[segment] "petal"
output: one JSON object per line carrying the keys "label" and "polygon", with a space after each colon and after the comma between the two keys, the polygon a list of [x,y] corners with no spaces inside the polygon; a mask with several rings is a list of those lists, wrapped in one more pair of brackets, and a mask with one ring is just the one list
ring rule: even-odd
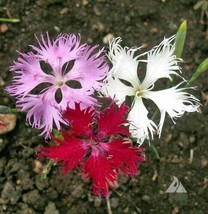
{"label": "petal", "polygon": [[121,139],[118,139],[114,141],[109,143],[108,144],[109,148],[108,152],[109,158],[109,160],[113,166],[115,166],[119,169],[120,169],[127,175],[137,175],[138,173],[138,166],[140,162],[144,162],[145,158],[144,152],[142,148],[139,147],[133,148],[130,142],[128,141],[123,142]]}
{"label": "petal", "polygon": [[113,169],[112,167],[109,163],[109,160],[104,155],[100,154],[98,150],[94,148],[92,148],[92,152],[90,156],[86,161],[83,168],[83,174],[86,179],[92,179],[93,187],[93,191],[95,195],[107,197],[109,195],[109,191],[108,188],[110,187],[114,188],[115,187],[115,183],[118,179],[118,171]]}
{"label": "petal", "polygon": [[162,134],[161,133],[165,117],[166,112],[167,112],[173,121],[178,117],[180,117],[186,112],[195,112],[199,106],[199,100],[195,97],[187,92],[183,91],[189,88],[178,88],[181,84],[181,83],[169,89],[168,89],[157,91],[148,91],[144,93],[143,97],[150,99],[157,105],[161,113],[160,122],[158,126],[158,132],[160,136]]}
{"label": "petal", "polygon": [[175,36],[173,36],[167,39],[165,38],[159,45],[154,47],[153,49],[148,52],[147,53],[147,60],[143,60],[147,62],[146,75],[142,83],[142,88],[146,89],[150,88],[158,79],[163,78],[167,78],[172,79],[170,75],[178,75],[180,74],[177,74],[181,72],[181,68],[178,66],[178,62],[183,61],[174,55],[173,55],[175,48],[175,43],[172,45],[171,43],[174,38],[175,40]]}
{"label": "petal", "polygon": [[139,79],[137,75],[137,70],[138,62],[137,57],[134,57],[135,52],[139,49],[137,48],[127,48],[129,47],[122,48],[119,43],[121,42],[121,38],[117,38],[111,41],[109,45],[109,51],[108,56],[113,65],[112,69],[111,69],[109,74],[114,77],[116,77],[124,80],[127,81],[132,84],[133,87],[135,87],[140,83]]}
{"label": "petal", "polygon": [[134,138],[137,138],[137,142],[141,145],[145,139],[150,140],[149,134],[150,135],[153,140],[153,134],[155,130],[157,127],[155,123],[147,117],[148,113],[148,111],[144,105],[141,97],[135,97],[134,103],[132,108],[128,115],[128,118],[127,118],[130,124],[129,130]]}
{"label": "petal", "polygon": [[38,156],[41,157],[45,157],[49,159],[54,160],[58,162],[62,162],[63,168],[63,172],[66,174],[75,168],[79,168],[80,167],[80,163],[83,162],[84,158],[86,155],[89,148],[87,146],[84,142],[79,139],[70,137],[72,138],[68,139],[60,140],[56,139],[57,143],[59,144],[50,143],[50,147],[39,147],[39,152]]}
{"label": "petal", "polygon": [[12,85],[7,87],[7,89],[6,89],[8,93],[14,96],[25,96],[33,89],[38,85],[42,83],[47,82],[51,83],[51,81],[53,77],[50,75],[48,75],[41,70],[39,59],[31,52],[27,53],[29,54],[20,53],[22,57],[19,57],[17,62],[16,63],[15,61],[13,66],[11,66],[11,71],[15,73],[16,74],[13,79],[12,81]]}
{"label": "petal", "polygon": [[85,48],[85,44],[81,45],[80,44],[80,39],[81,41],[79,34],[78,36],[73,34],[60,34],[55,41],[51,40],[48,33],[47,32],[46,37],[45,39],[43,35],[41,35],[41,40],[40,40],[36,37],[37,40],[39,45],[39,48],[32,45],[30,46],[37,52],[37,56],[42,60],[48,63],[49,63],[52,68],[52,71],[55,76],[61,76],[62,74],[62,68],[65,63],[72,60],[79,58],[82,52]]}
{"label": "petal", "polygon": [[127,86],[121,82],[118,78],[114,78],[110,77],[105,81],[105,83],[100,91],[103,94],[108,97],[110,97],[116,101],[118,105],[121,105],[125,100],[127,95],[128,96],[133,96],[135,94],[134,89],[133,87]]}
{"label": "petal", "polygon": [[61,101],[59,104],[60,108],[63,110],[64,110],[68,107],[73,108],[75,108],[75,103],[80,103],[82,109],[89,107],[93,107],[92,108],[97,105],[97,100],[91,96],[93,92],[87,91],[84,89],[83,88],[77,89],[72,88],[66,85],[62,85],[60,89],[61,89],[62,97]]}
{"label": "petal", "polygon": [[100,116],[97,120],[98,126],[98,134],[97,134],[100,140],[101,139],[106,138],[112,135],[113,136],[115,136],[119,134],[127,135],[128,137],[129,133],[124,125],[125,124],[127,124],[127,120],[125,119],[124,118],[128,110],[128,108],[124,103],[118,108],[115,103],[114,101],[104,112],[102,112]]}
{"label": "petal", "polygon": [[67,108],[63,115],[64,119],[68,121],[70,125],[70,131],[73,136],[91,137],[92,135],[92,129],[93,117],[94,111],[90,110],[90,108],[85,109],[81,109],[80,104],[76,103],[74,109],[70,108]]}
{"label": "petal", "polygon": [[71,70],[66,73],[65,78],[69,80],[75,78],[73,77],[77,77],[76,80],[80,82],[81,86],[86,90],[92,90],[92,94],[94,91],[94,89],[100,88],[102,84],[103,83],[99,82],[100,80],[104,79],[109,69],[104,56],[102,55],[103,51],[104,50],[97,50],[98,46],[90,46],[86,45],[84,50],[83,51],[81,56],[75,60],[74,64]]}
{"label": "petal", "polygon": [[55,94],[55,89],[51,87],[46,92],[39,95],[29,95],[25,97],[21,98],[17,100],[17,107],[18,107],[23,111],[28,110],[27,117],[28,122],[34,127],[38,129],[43,129],[41,135],[44,134],[48,137],[49,137],[53,127],[53,123],[55,123],[57,129],[60,130],[60,123],[64,123],[65,125],[65,121],[62,118],[61,112],[54,98]]}

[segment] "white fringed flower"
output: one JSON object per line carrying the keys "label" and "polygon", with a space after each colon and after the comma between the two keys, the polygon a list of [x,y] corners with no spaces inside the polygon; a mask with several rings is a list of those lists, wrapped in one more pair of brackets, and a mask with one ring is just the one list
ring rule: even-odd
{"label": "white fringed flower", "polygon": [[[108,56],[113,65],[113,66],[105,80],[105,84],[102,90],[103,94],[116,100],[117,104],[121,105],[125,100],[127,96],[133,97],[132,107],[128,115],[128,120],[130,123],[130,131],[133,137],[137,138],[139,144],[142,144],[145,139],[153,139],[153,134],[156,130],[160,137],[166,113],[170,116],[173,121],[178,117],[180,117],[186,112],[196,112],[199,105],[199,101],[196,97],[184,91],[189,88],[179,88],[182,83],[170,88],[157,91],[153,91],[155,83],[160,79],[164,78],[172,80],[171,75],[175,75],[180,76],[181,70],[178,64],[182,60],[174,55],[175,45],[170,43],[175,39],[175,35],[167,39],[166,37],[158,46],[156,46],[148,52],[137,56],[134,56],[138,48],[127,48],[129,47],[122,48],[120,45],[121,39],[119,38],[113,40],[110,44],[110,50]],[[143,100],[145,99],[150,99],[156,104],[160,112],[160,121],[158,125],[147,116],[149,112],[145,106]],[[146,64],[146,73],[143,81],[140,81],[137,72],[144,72],[140,67],[142,62]],[[147,59],[142,59],[145,55]]]}

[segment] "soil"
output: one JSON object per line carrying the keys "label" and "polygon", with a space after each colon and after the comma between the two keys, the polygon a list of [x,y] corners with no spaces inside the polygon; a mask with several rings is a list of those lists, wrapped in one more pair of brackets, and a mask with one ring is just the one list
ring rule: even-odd
{"label": "soil", "polygon": [[[198,113],[187,114],[178,120],[175,126],[167,116],[161,139],[155,138],[154,144],[161,158],[157,159],[151,147],[146,143],[145,145],[147,160],[140,168],[140,175],[133,179],[121,176],[117,189],[111,191],[111,196],[109,201],[95,197],[92,193],[90,182],[84,182],[78,172],[72,172],[66,177],[59,173],[57,168],[53,167],[46,179],[40,180],[40,171],[47,163],[36,159],[37,146],[44,143],[43,138],[25,122],[25,114],[18,114],[15,129],[8,133],[0,136],[0,213],[5,214],[29,214],[42,213],[47,214],[110,213],[109,204],[114,214],[128,213],[133,214],[156,214],[161,213],[203,214],[207,213],[208,205],[208,140],[208,74],[204,73],[194,83],[197,87],[193,93],[201,100],[202,105]],[[186,19],[188,24],[188,33],[183,55],[184,64],[182,64],[183,74],[188,80],[199,64],[207,57],[208,49],[205,32],[207,26],[200,23],[201,11],[192,9],[197,0],[97,0],[23,0],[19,1],[11,0],[0,0],[0,17],[20,18],[20,23],[0,23],[0,105],[15,106],[14,99],[8,96],[3,89],[12,79],[8,68],[17,57],[16,49],[22,52],[30,50],[28,45],[36,43],[34,36],[42,33],[49,32],[51,37],[55,38],[60,33],[69,32],[81,34],[83,42],[107,46],[106,42],[108,38],[120,36],[123,40],[123,45],[134,46],[144,46],[144,51],[149,50],[164,38],[175,34],[181,22]],[[188,193],[165,193],[173,179],[175,175]]]}

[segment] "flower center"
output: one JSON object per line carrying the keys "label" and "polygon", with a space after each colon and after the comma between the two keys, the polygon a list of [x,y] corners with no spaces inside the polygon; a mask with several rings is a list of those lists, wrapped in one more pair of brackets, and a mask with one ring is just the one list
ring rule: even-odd
{"label": "flower center", "polygon": [[99,141],[97,140],[91,139],[87,142],[89,142],[90,146],[94,146],[99,144]]}
{"label": "flower center", "polygon": [[59,87],[60,87],[65,83],[62,81],[58,81],[54,83],[56,84],[55,85]]}
{"label": "flower center", "polygon": [[142,97],[142,96],[144,92],[144,91],[140,86],[135,92],[135,96],[138,97]]}

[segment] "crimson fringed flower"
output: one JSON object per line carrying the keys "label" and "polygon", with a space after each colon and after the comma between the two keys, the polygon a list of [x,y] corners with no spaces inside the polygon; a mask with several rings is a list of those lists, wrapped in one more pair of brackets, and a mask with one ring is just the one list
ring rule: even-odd
{"label": "crimson fringed flower", "polygon": [[94,195],[107,197],[109,194],[109,187],[114,188],[115,186],[115,182],[118,181],[118,175],[120,170],[124,172],[125,175],[138,175],[138,167],[139,163],[144,161],[144,153],[143,149],[138,147],[133,148],[130,142],[127,138],[130,134],[126,127],[127,121],[124,117],[128,110],[127,106],[123,104],[118,108],[114,102],[108,108],[98,115],[96,111],[89,108],[81,110],[80,105],[76,104],[74,109],[67,108],[63,116],[68,122],[70,127],[69,131],[63,130],[62,135],[63,139],[54,139],[55,143],[50,143],[50,147],[40,147],[39,152],[39,156],[54,160],[58,162],[62,162],[63,168],[63,172],[66,174],[73,169],[77,169],[81,170],[84,178],[87,179],[92,179]]}

